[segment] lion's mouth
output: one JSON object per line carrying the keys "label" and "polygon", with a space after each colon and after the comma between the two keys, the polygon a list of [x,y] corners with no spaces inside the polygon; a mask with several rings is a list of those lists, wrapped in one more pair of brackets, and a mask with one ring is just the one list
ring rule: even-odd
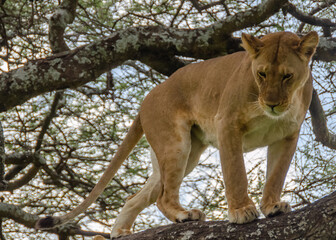
{"label": "lion's mouth", "polygon": [[286,104],[268,104],[263,101],[259,101],[259,103],[266,115],[271,117],[273,118],[277,118],[283,116],[287,111],[288,113],[289,106]]}
{"label": "lion's mouth", "polygon": [[267,108],[263,110],[265,111],[265,112],[268,116],[275,117],[279,117],[285,113],[282,111],[278,111],[274,109],[271,109]]}

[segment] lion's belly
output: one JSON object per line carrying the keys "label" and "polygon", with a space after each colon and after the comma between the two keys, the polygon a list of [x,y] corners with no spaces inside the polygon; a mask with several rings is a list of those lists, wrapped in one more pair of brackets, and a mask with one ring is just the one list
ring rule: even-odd
{"label": "lion's belly", "polygon": [[193,126],[192,131],[193,135],[194,135],[205,144],[207,145],[211,145],[217,148],[218,148],[218,143],[217,132],[214,122],[211,120],[203,120],[205,121],[200,121],[196,124],[198,125]]}

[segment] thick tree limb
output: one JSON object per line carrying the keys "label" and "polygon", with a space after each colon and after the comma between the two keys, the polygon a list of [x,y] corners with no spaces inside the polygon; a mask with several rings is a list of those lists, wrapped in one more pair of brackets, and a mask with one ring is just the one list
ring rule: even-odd
{"label": "thick tree limb", "polygon": [[271,218],[258,220],[244,225],[231,224],[226,221],[202,222],[191,222],[168,225],[148,230],[124,237],[118,238],[118,240],[168,240],[197,239],[221,239],[225,240],[246,239],[263,240],[270,239],[274,240],[279,239],[335,239],[336,233],[336,191],[330,195],[315,202],[297,211]]}
{"label": "thick tree limb", "polygon": [[[0,121],[0,190],[8,188],[7,187],[7,183],[4,179],[5,167],[4,161],[5,157],[4,138],[2,123]],[[2,223],[3,223],[3,219],[4,218],[0,217],[0,238],[1,240],[5,240],[5,238],[3,234]],[[3,199],[0,199],[0,201],[3,201]]]}
{"label": "thick tree limb", "polygon": [[[260,23],[278,11],[287,1],[283,0],[269,0],[247,11],[229,17],[223,21],[214,24],[208,27],[193,30],[168,28],[163,26],[130,28],[116,32],[110,37],[89,45],[58,55],[49,58],[28,63],[23,67],[0,76],[0,111],[4,111],[29,99],[40,94],[54,90],[80,86],[96,78],[103,73],[129,59],[135,59],[142,60],[148,64],[156,67],[157,63],[161,56],[171,56],[180,55],[198,58],[208,58],[233,52],[241,49],[238,41],[230,36],[232,32]],[[175,71],[177,69],[165,69],[166,73]],[[180,66],[180,64],[176,64],[173,68]],[[152,55],[157,57],[152,59]]]}
{"label": "thick tree limb", "polygon": [[[312,16],[320,11],[333,5],[336,3],[336,0],[328,0],[320,4],[315,8],[311,10],[308,14],[308,16]],[[298,30],[298,32],[302,32],[303,29],[306,23],[304,22],[302,22],[299,27]]]}
{"label": "thick tree limb", "polygon": [[329,62],[334,61],[336,61],[336,38],[328,38],[320,37],[320,39],[318,47],[314,56],[315,61],[316,60]]}
{"label": "thick tree limb", "polygon": [[[244,225],[231,224],[226,221],[196,222],[191,222],[167,225],[119,238],[121,240],[158,240],[207,239],[252,239],[256,240],[261,239],[316,239],[335,239],[336,233],[336,191],[326,197],[319,200],[299,210],[272,218],[262,219]],[[0,203],[0,217],[4,217],[12,219],[24,225],[29,228],[33,228],[38,219],[37,215],[30,214],[22,210],[21,206],[17,206],[3,203]],[[52,230],[52,232],[65,232],[69,235],[78,235],[91,236],[99,233],[84,231],[80,229],[75,225],[66,225],[62,228]],[[105,237],[109,234],[103,234]]]}
{"label": "thick tree limb", "polygon": [[[0,76],[0,110],[4,111],[40,94],[54,90],[80,86],[94,79],[103,73],[129,59],[137,59],[142,61],[165,74],[170,74],[183,65],[175,56],[180,55],[198,58],[210,58],[219,55],[223,55],[240,50],[239,40],[230,36],[232,32],[260,23],[280,9],[287,1],[269,0],[248,11],[237,14],[205,28],[191,30],[168,28],[161,26],[132,28],[116,32],[110,37],[78,49],[42,60],[28,63],[23,67]],[[318,59],[327,61],[336,60],[336,44],[334,39],[322,39],[316,55]],[[57,46],[61,39],[53,40]],[[171,64],[172,58],[176,64]],[[64,18],[71,22],[71,18]]]}
{"label": "thick tree limb", "polygon": [[4,136],[2,124],[0,121],[0,181],[1,183],[4,179],[5,169],[5,155]]}
{"label": "thick tree limb", "polygon": [[313,16],[305,13],[296,8],[296,7],[294,4],[288,3],[285,8],[290,14],[299,20],[308,24],[312,25],[328,27],[335,27],[336,25],[336,23],[333,22],[329,19],[324,19]]}
{"label": "thick tree limb", "polygon": [[315,89],[314,90],[312,99],[309,110],[312,117],[312,119],[313,131],[316,137],[316,141],[321,142],[323,145],[336,150],[336,135],[329,132],[327,125],[325,114],[320,101],[317,93]]}
{"label": "thick tree limb", "polygon": [[15,220],[14,221],[24,225],[25,226],[29,228],[34,228],[35,224],[34,226],[35,222],[40,218],[36,215],[32,214],[26,212],[22,210],[22,206],[18,206],[10,204],[0,202],[0,217],[5,217],[11,219]]}

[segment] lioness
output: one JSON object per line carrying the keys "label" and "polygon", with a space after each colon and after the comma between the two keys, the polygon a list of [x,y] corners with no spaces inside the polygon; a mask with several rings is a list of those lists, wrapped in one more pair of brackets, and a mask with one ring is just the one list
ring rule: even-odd
{"label": "lioness", "polygon": [[179,201],[179,189],[184,176],[190,173],[197,164],[201,154],[209,144],[219,148],[228,204],[228,216],[230,222],[240,224],[250,222],[259,217],[259,213],[247,192],[247,180],[244,163],[243,153],[268,145],[267,162],[267,176],[260,207],[262,212],[267,218],[290,211],[289,203],[280,201],[280,196],[286,174],[295,151],[300,129],[311,100],[312,92],[312,78],[308,64],[318,44],[318,36],[316,32],[311,32],[301,38],[295,34],[288,32],[281,32],[267,35],[260,39],[246,34],[242,34],[242,45],[246,51],[239,52],[229,55],[189,65],[178,70],[167,80],[153,89],[144,100],[139,113],[120,147],[103,175],[86,200],[71,212],[63,216],[42,218],[36,223],[36,228],[50,228],[68,221],[87,209],[101,193],[144,133],[152,149],[153,174],[142,190],[128,199],[112,230],[111,237],[129,234],[132,225],[137,215],[146,207],[156,201],[158,207],[167,218],[174,222],[180,222],[205,219],[205,214],[196,209],[187,210],[182,207]]}

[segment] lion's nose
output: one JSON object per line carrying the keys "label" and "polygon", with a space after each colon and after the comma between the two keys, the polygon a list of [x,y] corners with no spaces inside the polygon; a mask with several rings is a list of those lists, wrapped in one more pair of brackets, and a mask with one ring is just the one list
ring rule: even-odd
{"label": "lion's nose", "polygon": [[267,106],[273,110],[274,110],[274,108],[280,105],[279,103],[273,104],[275,103],[269,104],[271,103],[266,103]]}

